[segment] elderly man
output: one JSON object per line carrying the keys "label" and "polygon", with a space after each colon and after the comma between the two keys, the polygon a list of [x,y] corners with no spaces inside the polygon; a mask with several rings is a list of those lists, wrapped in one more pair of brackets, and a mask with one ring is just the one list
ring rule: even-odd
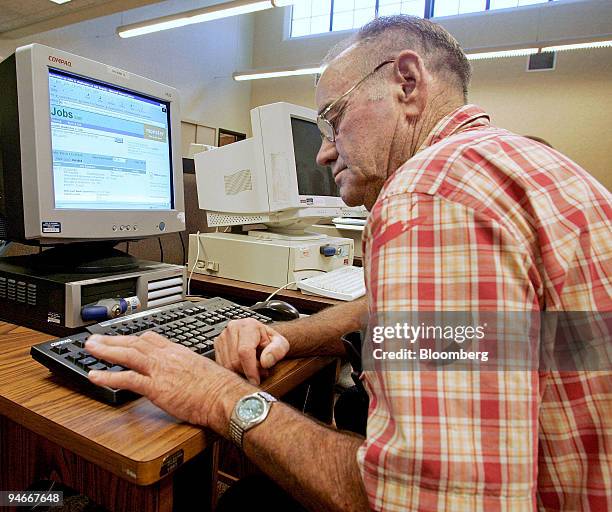
{"label": "elderly man", "polygon": [[[331,56],[315,93],[323,139],[317,161],[330,165],[344,201],[351,206],[363,204],[372,212],[364,233],[367,300],[341,305],[307,319],[270,327],[248,320],[232,322],[216,342],[218,365],[151,333],[139,337],[91,337],[86,346],[96,356],[130,366],[132,371],[122,373],[90,372],[93,383],[133,389],[177,417],[229,437],[230,417],[241,399],[258,391],[259,371],[287,356],[344,353],[338,335],[360,327],[363,315],[389,311],[499,311],[610,310],[611,195],[582,169],[554,150],[490,125],[486,112],[465,103],[471,68],[456,41],[442,28],[426,20],[399,16],[374,20]],[[371,399],[366,440],[320,425],[282,404],[260,397],[251,412],[263,421],[238,435],[246,454],[287,491],[312,510],[536,510],[610,510],[610,373],[513,371],[486,372],[420,371],[406,372],[370,370],[363,376]],[[243,373],[250,383],[224,367]]]}

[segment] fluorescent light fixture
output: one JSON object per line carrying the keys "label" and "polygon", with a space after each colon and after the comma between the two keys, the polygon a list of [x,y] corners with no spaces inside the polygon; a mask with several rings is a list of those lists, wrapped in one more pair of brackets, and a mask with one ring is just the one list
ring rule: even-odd
{"label": "fluorescent light fixture", "polygon": [[554,46],[549,46],[542,48],[543,53],[544,52],[560,51],[582,49],[597,48],[612,47],[612,40],[605,40],[603,41],[595,41],[583,43],[571,44],[560,45]]}
{"label": "fluorescent light fixture", "polygon": [[127,38],[197,23],[219,19],[252,12],[260,11],[274,7],[272,0],[233,0],[233,1],[162,17],[142,22],[121,26],[117,28],[117,34],[123,38]]}
{"label": "fluorescent light fixture", "polygon": [[[534,47],[484,52],[470,52],[466,53],[468,60],[480,60],[497,58],[526,56],[543,52],[550,52],[567,50],[597,48],[612,47],[612,40],[598,41],[552,46]],[[283,77],[323,73],[324,68],[317,65],[306,65],[280,68],[266,68],[235,72],[233,77],[236,81]],[[281,2],[295,3],[301,0],[272,0],[276,7]]]}
{"label": "fluorescent light fixture", "polygon": [[487,52],[473,53],[467,53],[466,56],[468,60],[477,60],[508,57],[524,56],[533,54],[538,53],[538,48],[526,48],[522,49],[518,49],[498,51]]}
{"label": "fluorescent light fixture", "polygon": [[72,0],[49,0],[52,2],[58,4],[64,4],[69,2]]}
{"label": "fluorescent light fixture", "polygon": [[316,74],[322,72],[322,68],[317,65],[309,65],[311,66],[279,68],[273,68],[245,71],[237,72],[232,75],[235,81],[253,80],[267,78],[272,78]]}

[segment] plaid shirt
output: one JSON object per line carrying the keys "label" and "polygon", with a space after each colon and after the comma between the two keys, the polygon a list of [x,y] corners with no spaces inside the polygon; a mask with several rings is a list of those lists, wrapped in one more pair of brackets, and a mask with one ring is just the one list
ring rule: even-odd
{"label": "plaid shirt", "polygon": [[[365,266],[370,313],[409,311],[612,311],[612,210],[610,193],[572,161],[553,149],[490,125],[487,114],[474,105],[463,106],[440,121],[415,155],[388,179],[372,211],[364,233]],[[357,454],[364,483],[372,509],[392,511],[521,511],[525,510],[612,511],[612,435],[611,374],[607,372],[467,371],[372,371],[363,373],[370,398],[367,438]]]}

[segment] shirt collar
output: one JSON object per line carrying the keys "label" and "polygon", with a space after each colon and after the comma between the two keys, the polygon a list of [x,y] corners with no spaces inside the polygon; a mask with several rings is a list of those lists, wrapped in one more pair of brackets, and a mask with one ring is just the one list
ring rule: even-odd
{"label": "shirt collar", "polygon": [[489,126],[489,115],[478,106],[472,104],[468,104],[460,107],[441,119],[431,132],[428,135],[418,151],[419,152],[447,137],[455,134],[465,129],[485,126]]}

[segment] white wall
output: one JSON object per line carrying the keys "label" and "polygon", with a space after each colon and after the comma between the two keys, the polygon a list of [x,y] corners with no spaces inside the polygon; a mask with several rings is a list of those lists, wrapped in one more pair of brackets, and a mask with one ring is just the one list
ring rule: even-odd
{"label": "white wall", "polygon": [[[41,43],[118,67],[176,87],[180,91],[182,117],[206,125],[242,132],[250,132],[250,120],[249,116],[251,87],[250,82],[236,82],[230,77],[235,70],[251,67],[253,27],[253,17],[248,15],[239,16],[128,39],[120,39],[114,31],[119,26],[203,5],[203,3],[169,1],[80,23],[18,40],[0,40],[0,55],[6,56],[13,52],[16,47],[33,42]],[[216,0],[210,0],[206,3],[213,4]]]}
{"label": "white wall", "polygon": [[[538,135],[550,141],[553,145],[583,166],[612,191],[610,132],[612,128],[612,48],[559,53],[555,72],[525,73],[526,58],[499,59],[475,62],[470,101],[480,104],[491,114],[494,123],[522,134]],[[473,49],[547,41],[603,35],[612,32],[612,2],[608,0],[563,1],[517,9],[438,19],[459,41],[466,48]],[[253,68],[318,63],[330,48],[350,33],[328,34],[291,40],[284,40],[285,11],[277,9],[256,14],[255,18]],[[251,105],[256,106],[282,100],[313,108],[315,91],[313,76],[253,81]]]}

